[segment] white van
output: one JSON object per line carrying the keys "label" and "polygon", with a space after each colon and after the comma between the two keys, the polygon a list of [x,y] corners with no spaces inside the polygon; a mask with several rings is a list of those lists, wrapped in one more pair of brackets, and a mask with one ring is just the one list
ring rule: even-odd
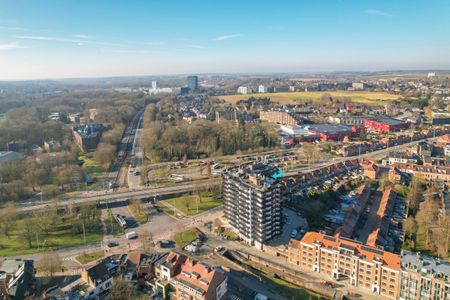
{"label": "white van", "polygon": [[126,233],[126,238],[130,240],[133,239],[137,238],[138,236],[138,234],[134,231]]}

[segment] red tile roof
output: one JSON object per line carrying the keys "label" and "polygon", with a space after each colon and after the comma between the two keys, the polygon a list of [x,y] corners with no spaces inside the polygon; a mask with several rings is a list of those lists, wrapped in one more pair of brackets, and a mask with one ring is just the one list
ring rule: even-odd
{"label": "red tile roof", "polygon": [[384,265],[394,270],[400,270],[400,256],[396,254],[378,249],[379,248],[364,245],[358,242],[347,239],[342,239],[337,236],[332,237],[321,233],[313,232],[307,232],[304,236],[301,241],[291,240],[289,247],[299,248],[300,242],[313,245],[315,242],[319,242],[323,245],[320,247],[331,249],[337,249],[343,245],[349,246],[355,248],[355,254],[361,257],[366,261],[371,262],[375,262],[377,258],[381,259]]}

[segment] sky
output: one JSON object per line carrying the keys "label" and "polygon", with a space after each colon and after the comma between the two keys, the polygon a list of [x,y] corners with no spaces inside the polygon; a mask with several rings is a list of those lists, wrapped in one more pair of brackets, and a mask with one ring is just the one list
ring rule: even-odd
{"label": "sky", "polygon": [[450,1],[446,0],[266,0],[113,0],[0,0],[0,80],[10,80],[179,74],[226,73],[317,72],[437,69],[450,69]]}

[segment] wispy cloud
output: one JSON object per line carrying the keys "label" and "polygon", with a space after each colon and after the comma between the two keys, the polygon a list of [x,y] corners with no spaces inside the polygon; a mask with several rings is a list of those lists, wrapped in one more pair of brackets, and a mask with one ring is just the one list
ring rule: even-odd
{"label": "wispy cloud", "polygon": [[13,43],[8,43],[0,44],[0,51],[13,50],[18,49],[22,49],[29,48],[29,47],[18,44],[20,43],[11,42]]}
{"label": "wispy cloud", "polygon": [[147,42],[143,43],[146,45],[155,46],[163,45],[165,43],[162,41],[154,41],[150,42]]}
{"label": "wispy cloud", "polygon": [[82,34],[76,34],[71,36],[75,38],[86,39],[93,39],[94,37],[90,35]]}
{"label": "wispy cloud", "polygon": [[6,26],[0,26],[0,30],[15,31],[26,31],[27,29],[22,27]]}
{"label": "wispy cloud", "polygon": [[376,9],[368,9],[363,12],[366,14],[376,16],[380,16],[387,17],[392,16],[392,15],[386,12]]}
{"label": "wispy cloud", "polygon": [[15,37],[18,39],[34,40],[41,41],[60,42],[65,43],[71,43],[76,44],[80,46],[82,46],[86,44],[94,45],[111,46],[122,46],[121,44],[105,42],[90,39],[70,38],[59,37],[47,36],[33,36],[24,35]]}
{"label": "wispy cloud", "polygon": [[233,34],[229,35],[224,35],[216,37],[212,40],[216,41],[221,41],[235,38],[240,37],[243,35],[241,34]]}
{"label": "wispy cloud", "polygon": [[191,44],[186,44],[185,46],[190,48],[201,49],[205,49],[206,47],[201,45]]}

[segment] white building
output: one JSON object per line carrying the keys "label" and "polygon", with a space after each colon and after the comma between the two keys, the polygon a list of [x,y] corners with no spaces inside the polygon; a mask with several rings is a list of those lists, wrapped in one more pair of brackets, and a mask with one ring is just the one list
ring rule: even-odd
{"label": "white building", "polygon": [[159,89],[160,87],[159,82],[157,81],[152,81],[152,89],[155,90]]}
{"label": "white building", "polygon": [[427,77],[430,78],[437,76],[436,75],[436,73],[435,72],[432,72],[428,73]]}
{"label": "white building", "polygon": [[240,94],[247,94],[251,93],[251,89],[248,89],[250,88],[244,86],[240,86],[239,88],[238,86],[237,93]]}
{"label": "white building", "polygon": [[266,93],[268,92],[268,88],[267,87],[263,85],[259,85],[258,89],[258,93]]}

